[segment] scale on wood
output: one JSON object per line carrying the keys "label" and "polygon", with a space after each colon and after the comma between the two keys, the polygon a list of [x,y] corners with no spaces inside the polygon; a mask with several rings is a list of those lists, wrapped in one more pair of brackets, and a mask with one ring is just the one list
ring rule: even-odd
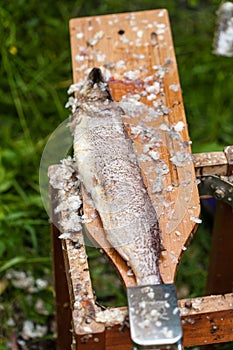
{"label": "scale on wood", "polygon": [[[83,190],[83,208],[86,219],[85,228],[93,244],[101,248],[114,264],[127,288],[129,308],[110,308],[102,311],[95,302],[82,232],[72,232],[70,237],[62,240],[62,251],[54,237],[54,244],[61,255],[59,259],[56,250],[54,256],[57,261],[55,272],[56,290],[59,295],[61,276],[58,266],[63,255],[65,260],[72,310],[73,333],[78,349],[132,349],[132,344],[129,339],[128,329],[123,326],[128,313],[131,319],[131,337],[136,347],[153,349],[164,346],[171,349],[175,346],[180,350],[182,333],[174,285],[175,275],[180,258],[200,221],[199,217],[200,209],[196,178],[182,98],[170,28],[167,12],[161,9],[149,11],[72,19],[70,25],[73,71],[73,82],[80,87],[88,73],[94,66],[102,69],[114,100],[118,102],[125,111],[124,123],[129,136],[132,140],[137,154],[145,185],[158,215],[162,236],[163,250],[160,259],[159,267],[164,285],[136,286],[136,281],[127,264],[106,239],[100,218],[91,205],[87,194]],[[227,294],[223,304],[221,296],[191,299],[179,302],[179,307],[182,311],[183,328],[189,335],[185,340],[185,345],[206,344],[206,335],[214,337],[209,328],[207,315],[212,314],[221,319],[222,311],[226,320],[230,319],[232,296]],[[74,173],[67,162],[49,169],[50,183],[53,188],[51,196],[53,208],[57,208],[60,190],[68,196],[75,194]],[[221,151],[222,163],[216,152],[213,162],[211,157],[207,157],[206,164],[200,166],[200,177],[206,171],[211,173],[225,166],[229,171],[230,163]],[[66,173],[68,168],[67,187],[60,189],[53,186],[51,179],[62,173]],[[71,206],[68,211],[60,212],[52,211],[52,220],[55,224],[65,215],[74,215]],[[204,333],[200,335],[195,322],[196,316],[203,326]],[[62,318],[59,322],[60,335],[66,324]],[[59,315],[66,315],[63,309],[58,305]],[[194,157],[202,164],[202,157]],[[60,336],[60,343],[64,341],[64,337]],[[214,303],[216,311],[210,307]],[[66,329],[69,334],[69,323]]]}

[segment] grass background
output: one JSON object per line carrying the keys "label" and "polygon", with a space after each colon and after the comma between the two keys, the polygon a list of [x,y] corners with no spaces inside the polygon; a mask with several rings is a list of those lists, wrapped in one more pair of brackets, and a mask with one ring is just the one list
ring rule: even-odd
{"label": "grass background", "polygon": [[[52,339],[54,335],[51,324],[54,315],[49,226],[47,215],[43,207],[39,191],[38,174],[41,155],[50,134],[69,115],[64,107],[67,97],[67,89],[72,81],[72,73],[69,40],[68,21],[73,17],[158,8],[167,8],[170,16],[179,71],[190,134],[193,142],[193,152],[222,150],[225,145],[232,144],[233,126],[232,120],[233,101],[232,97],[233,83],[232,58],[219,57],[212,54],[212,45],[216,19],[215,13],[221,1],[180,0],[176,1],[136,0],[132,3],[121,0],[86,1],[82,0],[77,1],[25,0],[12,1],[2,0],[0,4],[0,53],[1,57],[0,74],[0,237],[0,326],[0,349],[7,349],[10,339],[20,339],[24,320],[32,320],[35,324],[48,325],[48,330],[44,340]],[[210,242],[210,226],[207,216],[202,224],[190,248],[184,256],[178,275],[177,285],[185,293],[191,296],[204,294],[206,270],[208,263],[207,255]],[[93,277],[99,298],[106,303],[120,304],[125,303],[124,296],[109,267],[102,259],[96,250],[89,250],[90,263],[93,267]],[[27,277],[31,277],[31,285],[23,288],[15,287],[11,275],[12,269],[25,272]],[[47,286],[41,289],[37,287],[37,278],[47,280]],[[36,310],[34,306],[38,300],[42,300],[44,307],[43,312]],[[221,345],[221,349],[232,349],[232,345]],[[27,348],[33,348],[30,342]],[[35,350],[37,343],[33,340]],[[99,276],[103,276],[101,283]]]}

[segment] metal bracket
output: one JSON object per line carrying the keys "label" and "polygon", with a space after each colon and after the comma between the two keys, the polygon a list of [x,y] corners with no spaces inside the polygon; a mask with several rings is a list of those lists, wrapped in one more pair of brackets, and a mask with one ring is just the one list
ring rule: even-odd
{"label": "metal bracket", "polygon": [[134,344],[134,350],[145,349],[155,350],[158,349],[181,350],[182,331],[176,295],[175,286],[172,284],[162,284],[158,285],[151,285],[131,287],[127,287],[127,292],[129,311],[130,328],[131,338]]}
{"label": "metal bracket", "polygon": [[197,177],[200,181],[199,185],[198,186],[200,197],[213,197],[226,203],[232,207],[233,209],[233,183],[229,181],[229,178],[225,176],[226,177],[221,177],[214,175],[207,175],[203,176],[199,176]]}

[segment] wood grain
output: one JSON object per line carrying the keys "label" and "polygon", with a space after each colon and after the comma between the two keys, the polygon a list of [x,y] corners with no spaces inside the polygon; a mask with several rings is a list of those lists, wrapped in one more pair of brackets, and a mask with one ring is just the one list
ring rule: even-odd
{"label": "wood grain", "polygon": [[[153,186],[157,175],[149,169],[155,167],[154,161],[140,162],[144,180],[159,217],[165,251],[161,259],[160,268],[164,282],[174,282],[177,265],[187,243],[197,224],[191,219],[199,216],[200,209],[193,162],[189,162],[180,167],[174,166],[170,159],[173,154],[180,150],[180,144],[186,145],[186,150],[191,153],[187,124],[185,117],[168,15],[165,9],[142,12],[72,19],[70,25],[73,75],[75,83],[81,81],[86,74],[86,70],[100,65],[108,75],[111,92],[115,100],[119,101],[126,95],[141,94],[145,89],[145,79],[154,75],[155,71],[164,72],[164,77],[159,80],[161,89],[154,102],[159,101],[170,111],[149,122],[146,114],[138,115],[134,118],[124,120],[129,134],[132,138],[138,155],[143,155],[143,141],[132,135],[132,128],[143,122],[157,131],[163,125],[170,129],[179,122],[183,122],[184,126],[179,138],[169,138],[168,132],[160,132],[163,141],[160,147],[160,157],[170,171],[163,176],[163,189],[161,193],[154,193]],[[110,317],[103,323],[96,320],[100,309],[95,303],[82,231],[78,233],[78,244],[71,240],[64,240],[61,247],[58,239],[59,231],[53,227],[54,251],[57,302],[62,302],[68,298],[66,282],[63,287],[64,280],[64,269],[66,270],[72,310],[73,335],[73,348],[81,349],[114,350],[130,350],[132,346],[127,325]],[[229,341],[233,341],[233,298],[232,294],[179,300],[179,304],[182,320],[184,346],[202,345]],[[136,285],[134,276],[128,276],[128,266],[106,240],[99,216],[95,220],[85,225],[93,244],[100,246],[113,262],[126,286]],[[223,152],[207,154],[194,155],[197,175],[215,173],[226,176],[228,162]],[[61,309],[59,304],[57,310],[59,317],[58,339],[61,347],[68,348],[71,344],[69,329],[71,316],[70,311]],[[88,196],[83,189],[84,209],[86,215],[93,214],[93,209],[88,203]],[[127,315],[127,308],[112,308],[113,313],[123,316]],[[138,79],[128,79],[126,73],[138,71]],[[145,105],[152,106],[152,102],[145,96],[140,99]],[[52,214],[56,204],[52,201]],[[59,273],[63,274],[59,282]],[[64,328],[62,321],[64,316]]]}
{"label": "wood grain", "polygon": [[[153,190],[157,175],[153,169],[155,165],[154,161],[141,161],[140,165],[148,191],[159,217],[160,226],[162,230],[162,242],[165,250],[161,258],[160,269],[164,283],[169,283],[174,281],[177,265],[190,237],[196,226],[195,220],[199,215],[200,209],[194,167],[192,162],[186,162],[181,166],[175,166],[169,159],[181,149],[191,153],[188,131],[184,110],[168,15],[166,10],[153,10],[149,11],[72,19],[70,25],[73,74],[74,84],[84,79],[87,70],[96,66],[103,67],[104,72],[109,76],[109,84],[114,100],[119,101],[125,96],[140,94],[145,90],[145,81],[157,73],[160,84],[160,91],[157,95],[155,100],[151,101],[145,96],[140,99],[145,105],[150,106],[156,101],[162,103],[169,111],[152,120],[148,120],[147,115],[138,113],[136,117],[123,120],[129,125],[129,132],[143,120],[145,128],[150,127],[160,132],[162,140],[159,150],[160,160],[168,167],[169,173],[163,175],[163,190],[158,193]],[[98,218],[90,223],[86,224],[86,228],[96,243],[103,247],[106,253],[115,264],[127,286],[135,284],[135,280],[127,275],[129,268],[119,256],[109,245],[105,238],[100,219]],[[180,134],[179,138],[172,138],[168,136],[168,132],[161,131],[161,125],[170,130],[179,122],[184,123],[184,127]],[[133,137],[133,141],[138,155],[142,155],[144,143],[138,138]],[[84,208],[89,215],[91,209],[86,202]],[[137,78],[129,79],[130,73],[133,77],[136,73]]]}
{"label": "wood grain", "polygon": [[[215,296],[208,296],[199,298],[185,299],[179,301],[179,306],[181,314],[183,334],[183,346],[195,346],[233,341],[233,311],[232,307],[233,303],[233,296],[230,292],[230,294]],[[127,327],[123,328],[116,326],[115,327],[107,328],[105,336],[105,350],[111,350],[115,349],[122,350],[127,350],[132,348],[129,332]]]}

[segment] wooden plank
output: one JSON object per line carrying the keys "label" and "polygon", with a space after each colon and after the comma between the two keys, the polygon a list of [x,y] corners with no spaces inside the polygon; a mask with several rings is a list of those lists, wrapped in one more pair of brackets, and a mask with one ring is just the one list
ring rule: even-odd
{"label": "wooden plank", "polygon": [[[166,249],[160,268],[165,282],[173,282],[177,264],[184,246],[195,228],[195,224],[190,217],[198,217],[199,213],[198,193],[195,184],[194,164],[188,163],[176,168],[169,158],[183,147],[190,152],[189,140],[171,35],[167,14],[165,10],[137,13],[113,15],[75,19],[70,22],[74,82],[81,80],[85,75],[86,69],[102,65],[109,76],[109,83],[113,97],[119,102],[124,95],[132,96],[143,92],[155,82],[145,83],[151,77],[158,80],[160,90],[153,101],[147,99],[148,95],[140,98],[144,105],[152,107],[153,102],[160,102],[167,111],[153,120],[148,120],[147,112],[125,120],[129,134],[132,138],[139,155],[143,155],[144,142],[131,131],[144,119],[144,126],[159,131],[162,142],[159,148],[160,158],[169,169],[169,173],[163,175],[163,189],[161,193],[152,191],[156,177],[149,169],[157,165],[153,161],[139,162],[154,205],[159,214],[163,235],[163,244]],[[58,238],[59,232],[53,225],[55,280],[55,287],[57,295],[58,333],[58,342],[61,349],[68,349],[71,343],[70,323],[71,311],[67,308],[68,288],[64,275],[64,269],[66,269],[72,307],[73,327],[77,349],[106,349],[129,350],[132,346],[128,328],[110,317],[103,324],[98,320],[97,315],[100,309],[95,305],[82,233],[79,233],[78,243],[68,238],[62,243],[66,267],[62,255],[62,247]],[[179,305],[181,309],[184,335],[184,346],[199,345],[229,341],[233,341],[232,308],[232,294],[223,296],[206,297],[179,301]],[[117,267],[126,285],[135,285],[135,279],[127,275],[128,267],[115,251],[106,242],[99,218],[87,226],[92,238],[103,247]],[[179,135],[179,139],[169,136],[179,121],[185,124]],[[221,171],[226,164],[222,156],[218,154],[221,159],[221,164],[214,163],[215,170]],[[127,313],[127,308],[112,310],[122,316]],[[85,214],[91,211],[86,200],[84,204]],[[134,75],[138,74],[137,79],[128,77]],[[208,159],[205,167],[209,172]],[[170,211],[166,208],[169,202]],[[54,222],[58,222],[57,217]]]}
{"label": "wooden plank", "polygon": [[[51,190],[53,201],[51,218],[53,223],[52,227],[56,237],[53,233],[53,240],[56,244],[54,251],[55,258],[54,262],[55,272],[55,287],[57,303],[58,344],[60,349],[70,349],[72,338],[71,328],[73,327],[74,339],[81,350],[88,340],[93,341],[93,349],[102,350],[105,330],[105,325],[95,321],[96,312],[100,310],[95,303],[95,298],[93,293],[84,241],[84,237],[81,230],[73,231],[69,228],[64,232],[64,224],[73,212],[64,204],[68,198],[77,194],[77,184],[73,179],[73,174],[67,166],[63,165],[54,165],[49,167],[49,174],[51,186],[56,186]],[[98,334],[98,339],[102,339],[97,345],[95,339],[95,334]],[[59,182],[59,176],[66,179],[61,185]],[[66,239],[59,239],[61,233],[65,234]],[[56,180],[51,182],[51,178]],[[59,211],[56,210],[60,207]]]}
{"label": "wooden plank", "polygon": [[[67,300],[67,283],[64,279],[64,269],[66,270],[70,295],[70,302],[72,307],[73,325],[74,336],[76,341],[76,345],[79,350],[85,349],[110,350],[129,350],[132,346],[127,325],[127,307],[109,309],[102,311],[95,303],[93,295],[89,270],[82,232],[75,232],[67,239],[62,241],[63,249],[58,238],[60,231],[54,227],[57,241],[60,245],[60,252],[63,250],[66,263],[64,267],[62,256],[56,257],[60,259],[55,261],[57,267],[56,274],[56,289],[58,301],[65,300],[68,307],[64,308],[64,303],[58,305],[58,339],[60,348],[68,349],[71,340],[69,331],[70,323],[70,309]],[[179,305],[181,315],[183,331],[184,336],[183,341],[184,346],[191,346],[233,341],[233,293],[230,294],[180,300]],[[62,217],[52,218],[56,224],[61,221]],[[54,191],[53,198],[59,199],[59,194]],[[58,202],[54,203],[53,208],[57,207]],[[72,187],[69,183],[69,189],[72,193]],[[53,166],[54,170],[60,166]],[[61,264],[63,264],[62,271],[60,269]],[[52,174],[50,167],[50,175]],[[65,214],[61,212],[61,216]]]}
{"label": "wooden plank", "polygon": [[[209,296],[200,298],[184,299],[179,301],[179,306],[181,314],[183,333],[183,346],[195,346],[219,343],[233,341],[233,294],[229,294],[216,296]],[[123,327],[124,331],[122,334],[122,327],[116,326],[112,328],[108,328],[106,332],[106,350],[111,350],[115,349],[120,350],[131,349],[132,345],[128,331]]]}
{"label": "wooden plank", "polygon": [[195,167],[196,174],[197,176],[204,175],[212,175],[225,176],[227,175],[228,163],[226,156],[224,152],[204,152],[206,153],[201,153],[193,154],[194,163]]}
{"label": "wooden plank", "polygon": [[51,194],[51,216],[50,216],[52,224],[51,225],[51,238],[52,246],[53,268],[54,283],[55,297],[56,321],[57,329],[57,338],[58,350],[69,350],[72,342],[72,335],[71,331],[72,325],[71,321],[72,317],[71,310],[70,299],[64,261],[61,240],[57,237],[60,235],[60,231],[58,229],[53,223],[57,223],[57,218],[55,218],[54,209],[57,205],[55,191],[51,188],[50,192]]}
{"label": "wooden plank", "polygon": [[208,273],[207,280],[207,287],[206,294],[222,294],[230,292],[233,290],[233,253],[232,255],[233,239],[232,231],[233,223],[233,213],[232,208],[228,205],[222,202],[218,201],[215,216],[214,226],[212,236],[212,240],[210,254]]}
{"label": "wooden plank", "polygon": [[[224,295],[203,297],[199,298],[185,299],[179,301],[179,306],[181,314],[183,333],[183,346],[196,346],[233,341],[233,293]],[[105,339],[101,342],[105,345],[105,350],[128,350],[132,349],[132,345],[130,337],[129,328],[121,324],[113,326],[109,323],[106,323]],[[93,342],[93,338],[89,338],[85,343],[88,349]],[[97,342],[98,335],[95,336]]]}
{"label": "wooden plank", "polygon": [[233,174],[233,146],[231,145],[232,146],[228,146],[224,148],[224,152],[226,156],[228,164],[228,167],[227,176],[232,176]]}
{"label": "wooden plank", "polygon": [[184,335],[183,340],[183,346],[193,346],[226,342],[233,341],[233,293],[223,295],[211,296],[189,299],[179,301],[179,306],[181,311],[183,332]]}
{"label": "wooden plank", "polygon": [[119,325],[113,327],[106,330],[106,350],[132,350],[132,342],[130,336],[130,331],[128,327],[127,326],[123,327]]}
{"label": "wooden plank", "polygon": [[[87,70],[95,66],[101,66],[108,80],[113,98],[118,102],[125,96],[134,100],[131,104],[134,117],[129,118],[129,110],[124,121],[127,126],[127,130],[141,159],[140,164],[149,193],[158,215],[162,232],[162,239],[165,250],[160,263],[160,270],[164,282],[168,283],[173,282],[178,262],[191,234],[196,228],[196,219],[199,215],[200,208],[195,176],[194,167],[188,156],[191,152],[188,131],[184,111],[168,15],[166,10],[154,10],[149,11],[72,19],[70,25],[73,74],[74,83],[83,80]],[[114,250],[110,249],[98,218],[85,226],[94,240],[101,245],[117,267],[126,285],[132,285],[136,282],[127,275],[128,269],[126,265]],[[154,143],[151,148],[160,158],[155,160],[148,156],[145,162],[145,147],[150,147],[150,142]],[[173,157],[177,155],[187,157],[187,161],[182,162],[177,166]],[[141,134],[137,135],[138,126],[143,129]],[[86,203],[84,207],[87,214],[90,209]],[[152,141],[153,134],[158,138],[158,142]]]}

